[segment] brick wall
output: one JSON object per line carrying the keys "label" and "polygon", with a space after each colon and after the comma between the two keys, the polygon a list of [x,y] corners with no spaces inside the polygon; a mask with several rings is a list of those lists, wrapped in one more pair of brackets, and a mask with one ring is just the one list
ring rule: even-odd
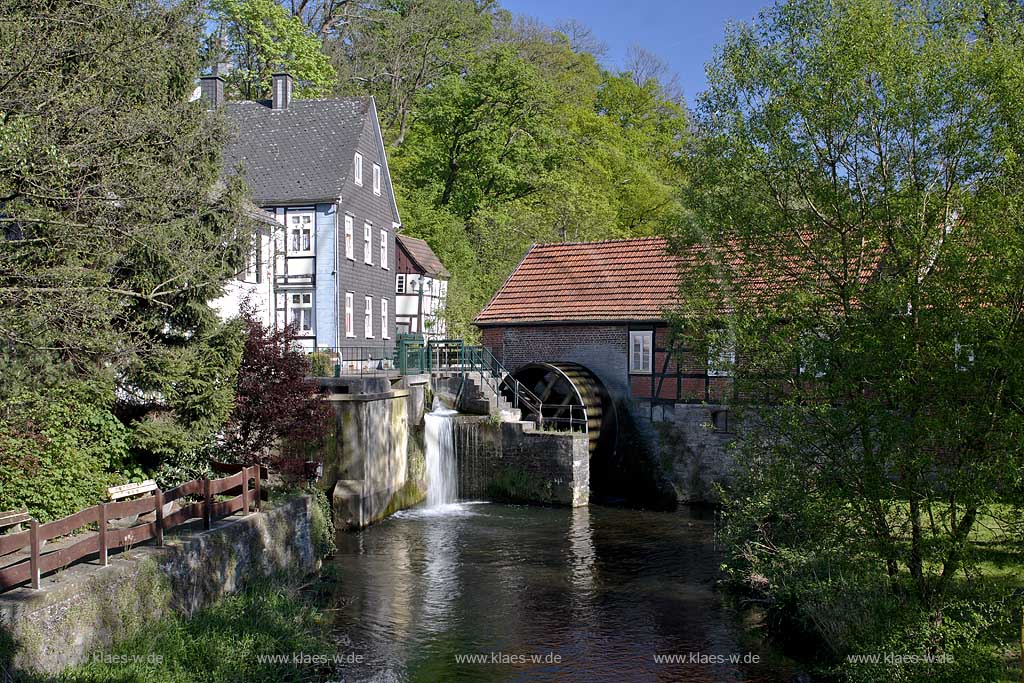
{"label": "brick wall", "polygon": [[558,361],[577,363],[591,370],[614,396],[628,396],[628,334],[626,325],[539,325],[533,326],[490,327],[483,329],[483,342],[510,371],[531,362]]}
{"label": "brick wall", "polygon": [[[732,379],[727,377],[709,377],[705,382],[706,364],[703,354],[676,349],[675,356],[666,351],[673,348],[670,337],[671,329],[663,325],[655,328],[654,375],[628,374],[628,353],[629,325],[538,325],[531,326],[487,327],[482,330],[483,343],[510,371],[530,362],[559,361],[578,363],[594,372],[614,396],[648,400],[654,391],[658,400],[689,402],[728,400],[732,395]],[[677,377],[676,372],[700,377]],[[663,379],[659,375],[663,370],[667,375]]]}

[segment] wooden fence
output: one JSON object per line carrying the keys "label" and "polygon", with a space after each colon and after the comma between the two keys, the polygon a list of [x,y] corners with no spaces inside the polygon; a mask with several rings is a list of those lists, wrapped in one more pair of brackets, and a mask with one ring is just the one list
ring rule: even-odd
{"label": "wooden fence", "polygon": [[[98,555],[99,565],[107,566],[109,550],[125,549],[151,539],[161,547],[165,531],[196,519],[202,519],[204,529],[209,529],[212,521],[242,511],[247,515],[251,507],[258,511],[261,497],[261,478],[266,480],[266,470],[257,466],[246,467],[217,464],[213,471],[237,470],[234,474],[218,479],[203,478],[187,482],[167,491],[156,490],[154,494],[134,500],[100,503],[58,520],[43,524],[29,519],[27,530],[0,536],[0,557],[29,548],[29,557],[8,566],[0,567],[0,593],[29,581],[32,588],[39,589],[41,576],[91,555]],[[93,524],[97,525],[97,533],[89,534],[75,542],[47,553],[40,552],[46,541],[71,534],[75,530]],[[109,527],[110,520],[151,514],[153,519],[123,528]],[[165,515],[165,507],[176,501],[180,501],[176,510]],[[216,501],[215,496],[236,494],[227,500]],[[181,501],[189,497],[199,499]]]}

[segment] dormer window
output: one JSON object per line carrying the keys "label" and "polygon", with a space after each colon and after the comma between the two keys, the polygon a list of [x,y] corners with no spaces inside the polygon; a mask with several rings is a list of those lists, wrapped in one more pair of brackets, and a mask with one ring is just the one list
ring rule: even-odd
{"label": "dormer window", "polygon": [[354,181],[357,186],[363,186],[363,158],[361,154],[357,152],[354,157]]}
{"label": "dormer window", "polygon": [[381,166],[375,163],[372,167],[372,173],[373,191],[375,195],[380,196],[381,194]]}

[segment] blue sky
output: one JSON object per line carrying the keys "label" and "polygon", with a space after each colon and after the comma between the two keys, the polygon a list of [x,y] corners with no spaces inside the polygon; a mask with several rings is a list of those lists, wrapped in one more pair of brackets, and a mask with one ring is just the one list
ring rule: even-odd
{"label": "blue sky", "polygon": [[667,61],[678,75],[680,84],[688,101],[692,104],[696,95],[705,88],[704,65],[712,56],[714,47],[721,41],[728,20],[752,20],[760,9],[771,4],[771,0],[633,0],[626,2],[619,0],[501,0],[502,7],[518,14],[531,15],[550,25],[566,19],[574,19],[590,27],[596,36],[609,47],[604,61],[609,67],[622,65],[627,47],[636,43]]}

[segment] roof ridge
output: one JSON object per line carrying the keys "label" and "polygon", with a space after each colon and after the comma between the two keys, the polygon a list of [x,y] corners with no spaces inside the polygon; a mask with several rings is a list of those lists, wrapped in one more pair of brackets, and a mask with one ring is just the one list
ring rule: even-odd
{"label": "roof ridge", "polygon": [[534,247],[563,246],[584,246],[630,242],[657,241],[667,242],[668,238],[657,236],[647,236],[645,237],[617,238],[592,241],[574,241],[552,242],[541,242],[535,243]]}

